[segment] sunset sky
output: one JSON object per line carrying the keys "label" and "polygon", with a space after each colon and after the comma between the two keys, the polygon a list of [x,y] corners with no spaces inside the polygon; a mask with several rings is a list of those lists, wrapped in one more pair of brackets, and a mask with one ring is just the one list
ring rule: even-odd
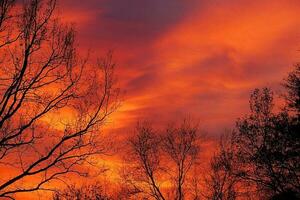
{"label": "sunset sky", "polygon": [[[84,57],[90,53],[92,62],[95,57],[105,57],[108,51],[113,51],[113,59],[116,64],[117,87],[121,88],[121,105],[110,117],[109,122],[104,131],[111,133],[106,135],[119,145],[116,150],[107,145],[112,156],[105,156],[98,159],[109,167],[108,180],[118,179],[120,167],[125,161],[121,159],[125,151],[119,152],[126,138],[132,134],[137,121],[148,120],[158,127],[183,118],[189,116],[200,123],[200,128],[212,138],[216,138],[227,130],[234,128],[235,121],[248,112],[249,97],[254,88],[270,87],[278,97],[282,91],[282,81],[292,69],[293,65],[300,62],[300,0],[115,0],[59,0],[58,5],[59,18],[64,22],[74,24],[77,35],[76,41],[80,56]],[[64,139],[69,124],[62,122],[59,117],[73,120],[72,112],[61,109],[62,112],[49,112],[42,120],[40,134],[49,126]],[[203,158],[207,158],[205,164],[210,165],[208,161],[216,148],[215,140],[205,140],[203,144]],[[1,172],[9,177],[22,169],[14,169],[9,165],[2,164]],[[37,142],[32,142],[41,149],[47,151],[47,145],[52,146],[50,140]],[[96,93],[86,92],[90,105],[94,105],[92,96],[98,97]],[[31,160],[30,151],[24,151],[24,160]],[[32,199],[32,194],[28,193],[20,199]],[[61,127],[53,125],[52,120],[60,123]],[[106,86],[106,81],[97,91]],[[88,108],[86,116],[90,117]],[[84,179],[77,178],[78,183]],[[42,135],[46,138],[53,135]]]}
{"label": "sunset sky", "polygon": [[60,12],[64,19],[75,24],[78,34],[80,50],[91,49],[94,54],[103,55],[109,50],[113,50],[117,68],[119,85],[124,93],[122,106],[114,116],[113,126],[117,128],[130,126],[138,120],[146,118],[156,123],[172,120],[179,116],[191,115],[199,120],[203,128],[212,133],[216,133],[226,128],[230,128],[236,118],[240,116],[242,112],[247,111],[249,94],[253,88],[267,86],[279,91],[279,83],[294,63],[300,60],[300,0],[265,0],[261,1],[219,0],[92,0],[83,2],[78,0],[65,0],[61,2]]}

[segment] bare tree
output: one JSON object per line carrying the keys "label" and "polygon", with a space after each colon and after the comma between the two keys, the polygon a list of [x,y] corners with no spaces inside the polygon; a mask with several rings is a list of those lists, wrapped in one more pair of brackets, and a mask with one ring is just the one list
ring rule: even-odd
{"label": "bare tree", "polygon": [[138,123],[135,136],[131,138],[129,142],[130,148],[130,152],[127,156],[127,160],[131,166],[125,169],[123,175],[129,190],[134,195],[142,193],[147,196],[150,196],[158,200],[164,200],[165,198],[161,190],[159,183],[162,180],[159,180],[162,172],[161,163],[160,146],[160,142],[159,138],[150,124],[146,123]]}
{"label": "bare tree", "polygon": [[73,199],[80,200],[110,200],[113,198],[109,197],[104,191],[102,186],[101,188],[101,184],[97,182],[97,183],[92,184],[82,185],[79,187],[78,187],[75,185],[71,185],[64,189],[59,191],[56,191],[53,196],[53,200],[75,200]]}
{"label": "bare tree", "polygon": [[96,67],[89,65],[88,59],[79,59],[75,46],[75,31],[71,26],[63,25],[55,16],[54,12],[57,4],[55,0],[27,0],[17,5],[13,0],[1,0],[0,26],[3,44],[0,49],[2,56],[0,74],[0,167],[10,169],[10,173],[2,171],[0,177],[0,197],[6,197],[13,198],[14,194],[39,190],[48,190],[52,188],[47,184],[59,179],[63,175],[69,173],[76,173],[82,175],[87,175],[77,167],[86,161],[88,157],[95,154],[103,153],[106,149],[98,137],[99,130],[107,118],[116,108],[118,104],[118,91],[114,86],[114,80],[113,76],[114,66],[111,53],[104,59],[99,60]]}
{"label": "bare tree", "polygon": [[12,9],[13,9],[15,4],[15,0],[1,0],[0,3],[0,48],[1,48],[14,42],[18,39],[19,34],[17,33],[13,33],[13,31],[14,27],[11,25],[11,21],[14,19],[14,15],[12,13]]}
{"label": "bare tree", "polygon": [[199,149],[199,143],[198,126],[193,124],[190,120],[184,119],[182,123],[179,127],[171,126],[168,127],[165,134],[162,137],[162,149],[167,155],[171,162],[173,162],[175,167],[170,168],[168,171],[172,174],[172,178],[174,183],[175,193],[175,199],[181,200],[184,199],[184,186],[187,176],[187,175],[191,168],[196,162],[198,157]]}
{"label": "bare tree", "polygon": [[211,159],[210,164],[210,169],[205,178],[205,182],[206,184],[204,197],[207,199],[216,200],[232,200],[236,199],[238,195],[237,184],[239,183],[239,179],[236,173],[239,171],[238,167],[238,163],[236,163],[234,159],[235,159],[233,147],[229,138],[222,136],[220,142],[218,150]]}
{"label": "bare tree", "polygon": [[[185,193],[184,186],[187,179],[187,175],[191,168],[196,162],[199,150],[198,135],[198,128],[189,121],[185,119],[179,127],[173,126],[169,126],[161,135],[150,126],[143,124],[138,126],[137,133],[130,141],[130,153],[132,156],[129,161],[125,174],[127,175],[127,183],[138,193],[148,193],[152,197],[157,200],[173,198],[178,199],[185,199]],[[174,191],[170,198],[167,191]],[[163,182],[170,183],[166,186],[162,187]],[[169,186],[173,184],[173,188]]]}

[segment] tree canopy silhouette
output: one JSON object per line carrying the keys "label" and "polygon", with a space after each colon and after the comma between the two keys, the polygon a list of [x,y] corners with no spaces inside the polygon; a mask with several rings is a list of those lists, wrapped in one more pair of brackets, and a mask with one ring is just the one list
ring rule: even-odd
{"label": "tree canopy silhouette", "polygon": [[[284,108],[277,112],[274,111],[274,106],[273,93],[269,88],[255,89],[250,98],[250,114],[238,120],[236,124],[236,129],[231,136],[230,141],[231,147],[219,152],[217,159],[224,158],[221,163],[222,168],[225,174],[231,174],[225,178],[231,180],[235,180],[242,185],[250,190],[255,189],[258,196],[270,199],[275,199],[290,198],[295,199],[299,198],[300,192],[300,168],[299,111],[299,102],[300,86],[299,65],[295,65],[295,70],[290,73],[284,84],[287,92],[285,96],[286,103]],[[210,180],[214,180],[219,177],[219,173],[215,173]],[[213,165],[217,161],[213,159]],[[221,199],[232,199],[230,198],[218,198]],[[215,170],[214,166],[211,170]],[[212,191],[215,188],[211,187]]]}

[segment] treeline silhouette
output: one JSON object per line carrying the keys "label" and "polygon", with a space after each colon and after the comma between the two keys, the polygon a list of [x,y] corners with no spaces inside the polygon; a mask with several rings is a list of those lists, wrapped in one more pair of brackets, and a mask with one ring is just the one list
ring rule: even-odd
{"label": "treeline silhouette", "polygon": [[95,157],[110,152],[111,147],[100,133],[107,119],[119,106],[119,89],[115,87],[114,65],[111,53],[94,63],[89,56],[81,57],[76,48],[75,30],[72,26],[62,23],[56,14],[57,0],[0,0],[0,176],[0,198],[9,199],[18,199],[22,193],[32,193],[37,191],[50,192],[53,200],[90,200],[135,199],[177,200],[190,199],[232,200],[237,199],[268,199],[272,200],[289,199],[300,199],[300,143],[299,139],[300,101],[300,63],[296,65],[283,82],[284,92],[281,97],[283,103],[275,101],[271,88],[254,89],[249,102],[250,112],[237,120],[236,125],[231,132],[222,135],[219,141],[214,141],[213,155],[208,158],[203,156],[207,144],[212,141],[200,130],[197,122],[190,118],[184,118],[181,122],[166,124],[161,131],[149,122],[139,122],[120,153],[124,163],[119,172],[119,179],[105,182],[100,181],[83,184],[65,184],[72,175],[89,177],[88,171],[93,171]]}

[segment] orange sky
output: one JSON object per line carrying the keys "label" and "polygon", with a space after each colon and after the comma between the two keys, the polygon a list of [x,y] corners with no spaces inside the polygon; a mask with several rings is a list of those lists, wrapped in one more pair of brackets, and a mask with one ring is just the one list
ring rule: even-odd
{"label": "orange sky", "polygon": [[237,0],[163,0],[90,0],[84,2],[77,0],[66,0],[61,3],[61,13],[66,21],[72,21],[76,24],[80,45],[85,49],[91,48],[96,54],[103,55],[106,50],[113,49],[117,65],[118,77],[120,86],[125,93],[123,105],[113,119],[114,128],[128,127],[140,119],[146,118],[152,120],[156,124],[188,114],[194,116],[202,122],[202,127],[213,134],[220,132],[225,128],[230,128],[236,118],[248,109],[247,105],[250,91],[256,87],[269,86],[278,89],[278,84],[295,62],[299,61],[300,37],[300,0],[267,0],[263,1]]}
{"label": "orange sky", "polygon": [[[300,0],[263,0],[259,1],[245,0],[88,0],[61,0],[60,5],[60,12],[63,20],[74,23],[77,29],[80,51],[84,52],[91,48],[94,55],[102,56],[109,50],[113,50],[117,68],[118,80],[120,87],[124,93],[122,106],[117,112],[113,114],[109,128],[120,138],[126,137],[137,121],[143,119],[149,119],[155,124],[161,124],[184,116],[190,115],[199,120],[203,129],[211,135],[223,133],[226,128],[232,128],[236,118],[247,112],[250,92],[256,87],[269,86],[279,93],[281,80],[291,68],[293,64],[300,61]],[[117,164],[114,158],[106,162],[108,166]]]}

